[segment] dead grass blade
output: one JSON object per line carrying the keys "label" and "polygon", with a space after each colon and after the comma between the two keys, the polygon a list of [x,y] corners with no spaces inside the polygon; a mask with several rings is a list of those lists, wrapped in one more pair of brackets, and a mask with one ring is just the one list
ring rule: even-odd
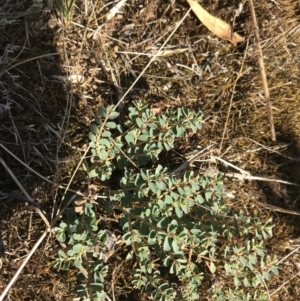
{"label": "dead grass blade", "polygon": [[290,280],[292,280],[300,275],[300,271],[297,272],[299,273],[297,273],[292,277],[283,283],[271,293],[270,292],[270,296],[272,296],[278,294],[280,290],[290,282],[292,281]]}
{"label": "dead grass blade", "polygon": [[40,216],[43,220],[48,228],[50,227],[50,223],[49,222],[43,213],[40,209],[31,198],[30,196],[18,180],[15,176],[11,170],[6,164],[2,158],[0,156],[0,162],[6,170],[10,175],[14,181],[20,189],[24,194],[28,200],[28,202],[34,205],[33,208]]}
{"label": "dead grass blade", "polygon": [[232,32],[232,29],[230,25],[222,20],[210,14],[198,3],[194,0],[187,0],[187,1],[198,18],[209,30],[221,39],[229,41],[236,46],[238,42],[243,42],[245,39],[237,33],[236,32]]}
{"label": "dead grass blade", "polygon": [[[244,138],[247,139],[252,142],[261,147],[261,148],[266,150],[270,152],[271,153],[275,153],[279,155],[292,161],[299,162],[300,160],[300,159],[295,158],[290,156],[284,155],[284,153],[278,151],[279,147],[278,146],[276,150],[275,148],[271,148],[264,145],[250,138],[246,137]],[[287,147],[288,145],[287,143],[286,145],[280,146],[280,148],[283,148]],[[249,150],[245,152],[251,152],[251,150]]]}
{"label": "dead grass blade", "polygon": [[116,3],[113,7],[109,12],[106,17],[106,20],[109,21],[115,17],[120,11],[125,4],[127,0],[123,0],[119,1],[117,4]]}
{"label": "dead grass blade", "polygon": [[[287,181],[282,180],[262,177],[253,176],[249,174],[228,173],[227,173],[223,174],[228,177],[237,179],[242,180],[253,180],[271,182],[281,183],[283,184],[295,186],[300,187],[300,185]],[[219,160],[221,159],[219,158],[215,158]],[[232,166],[231,164],[230,166]],[[228,162],[227,163],[228,165]]]}
{"label": "dead grass blade", "polygon": [[263,86],[265,97],[266,104],[268,115],[269,122],[271,133],[271,137],[273,141],[276,141],[276,135],[274,126],[273,115],[271,106],[270,97],[268,86],[265,69],[263,58],[262,48],[261,47],[259,34],[255,11],[253,1],[249,0],[249,4],[253,21],[254,30],[255,36],[255,42],[258,53],[260,70],[262,79]]}
{"label": "dead grass blade", "polygon": [[249,172],[242,169],[219,157],[215,156],[211,156],[210,161],[211,162],[216,162],[217,160],[227,166],[229,166],[234,169],[240,172],[241,173],[224,173],[224,175],[229,177],[234,178],[241,180],[254,180],[270,182],[275,182],[284,184],[289,185],[300,187],[300,185],[291,182],[278,179],[266,178],[264,177],[252,176]]}
{"label": "dead grass blade", "polygon": [[[33,169],[21,160],[10,151],[1,143],[0,142],[0,147],[2,148],[8,153],[15,159],[29,170],[42,179],[47,182],[53,185],[55,184],[52,181],[45,177],[40,174]],[[83,194],[79,192],[65,187],[66,186],[59,185],[58,188],[66,190],[64,189],[66,189],[71,192],[76,194],[80,196],[83,196]]]}
{"label": "dead grass blade", "polygon": [[38,59],[47,57],[60,55],[60,53],[56,52],[54,53],[50,53],[46,54],[31,58],[25,60],[15,64],[3,69],[0,73],[0,78],[8,71],[14,68],[16,68],[16,67],[28,62],[33,61]]}
{"label": "dead grass blade", "polygon": [[300,212],[299,211],[286,209],[273,205],[266,203],[258,201],[254,199],[254,202],[261,206],[262,207],[266,209],[274,211],[288,214],[292,215],[296,215],[300,216]]}
{"label": "dead grass blade", "polygon": [[227,127],[229,119],[232,106],[235,89],[238,81],[241,77],[243,75],[242,70],[243,70],[245,61],[248,48],[248,40],[247,42],[247,46],[244,55],[239,72],[236,78],[232,89],[230,101],[227,113],[226,121],[224,127],[224,128],[220,145],[219,149],[222,151],[222,148],[225,135],[226,131],[227,131]]}
{"label": "dead grass blade", "polygon": [[280,260],[279,261],[277,264],[279,265],[280,264],[283,262],[293,254],[299,251],[300,247],[300,245],[292,251]]}
{"label": "dead grass blade", "polygon": [[[176,25],[175,27],[168,37],[159,49],[153,56],[148,63],[144,68],[139,75],[128,89],[123,95],[115,106],[114,109],[115,110],[122,102],[136,84],[138,82],[145,72],[149,67],[161,53],[164,48],[174,34],[186,18],[190,12],[191,8],[190,8]],[[104,125],[105,123],[107,121],[104,121]]]}
{"label": "dead grass blade", "polygon": [[45,231],[41,236],[25,259],[15,274],[6,287],[0,297],[0,301],[3,301],[6,295],[9,291],[12,286],[17,279],[24,268],[28,262],[39,246],[43,241],[47,234],[47,231]]}

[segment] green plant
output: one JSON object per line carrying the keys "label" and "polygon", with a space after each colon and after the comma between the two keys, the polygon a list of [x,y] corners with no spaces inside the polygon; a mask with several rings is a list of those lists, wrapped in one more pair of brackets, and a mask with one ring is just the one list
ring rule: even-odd
{"label": "green plant", "polygon": [[74,6],[75,4],[75,0],[54,0],[54,4],[56,8],[61,15],[61,16],[68,24],[71,19],[72,15]]}
{"label": "green plant", "polygon": [[[83,165],[90,178],[97,177],[103,181],[109,180],[117,172],[119,178],[118,183],[99,192],[99,204],[105,208],[107,213],[117,210],[121,213],[120,224],[124,232],[121,242],[126,243],[126,259],[134,262],[134,270],[131,282],[132,288],[146,291],[150,299],[163,301],[180,300],[190,301],[199,299],[198,289],[209,272],[211,277],[226,276],[226,282],[213,285],[209,294],[216,300],[267,300],[262,285],[271,278],[271,272],[277,273],[276,258],[267,256],[263,246],[264,239],[272,235],[272,220],[267,221],[264,225],[259,219],[247,217],[241,213],[230,210],[224,199],[222,178],[219,174],[200,176],[191,171],[178,174],[163,166],[162,153],[166,153],[173,149],[175,141],[202,128],[202,114],[193,112],[185,108],[170,109],[163,115],[157,116],[144,104],[138,102],[129,108],[128,118],[115,122],[119,115],[112,107],[101,107],[95,123],[90,126],[91,165]],[[84,214],[78,217],[69,211],[68,221],[55,228],[58,237],[63,241],[69,236],[68,244],[73,248],[66,252],[60,251],[55,262],[56,268],[69,268],[71,262],[78,268],[85,265],[93,277],[87,285],[80,285],[80,292],[87,297],[94,293],[101,300],[105,298],[104,286],[107,269],[105,252],[108,239],[107,230],[99,229],[92,203],[86,203]],[[95,246],[101,249],[95,254]]]}

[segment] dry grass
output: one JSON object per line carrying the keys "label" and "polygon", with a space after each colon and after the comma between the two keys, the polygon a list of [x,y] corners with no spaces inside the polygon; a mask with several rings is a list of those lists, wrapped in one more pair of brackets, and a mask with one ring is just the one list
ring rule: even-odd
{"label": "dry grass", "polygon": [[[106,22],[106,16],[112,6],[105,0],[77,1],[70,23],[66,24],[56,17],[51,7],[42,7],[29,1],[0,1],[0,139],[0,155],[35,202],[39,204],[50,221],[56,216],[58,208],[65,208],[64,199],[68,199],[66,186],[83,192],[90,183],[83,171],[74,172],[86,150],[88,126],[97,108],[103,104],[116,104],[127,93],[119,108],[123,111],[134,99],[141,99],[162,112],[168,106],[187,106],[203,112],[206,119],[204,129],[198,136],[178,144],[176,150],[184,156],[199,146],[203,148],[213,145],[200,162],[194,162],[193,168],[200,172],[217,169],[227,174],[238,171],[220,161],[211,162],[212,156],[217,156],[255,176],[291,182],[300,185],[300,39],[299,2],[286,0],[260,1],[255,5],[277,139],[272,142],[260,75],[251,16],[247,2],[241,17],[234,18],[236,7],[229,1],[202,1],[202,5],[213,14],[234,25],[237,32],[246,37],[246,42],[236,47],[213,36],[191,13],[183,19],[189,7],[185,1],[168,2],[163,0],[141,1],[128,0],[120,14]],[[230,205],[247,213],[259,215],[266,220],[273,215],[276,225],[273,238],[268,244],[270,251],[283,259],[279,277],[267,285],[273,300],[297,300],[299,296],[299,250],[293,253],[299,243],[299,217],[270,211],[256,205],[253,199],[280,207],[300,211],[299,187],[277,182],[238,180],[227,176],[226,181]],[[1,230],[7,253],[2,260],[0,287],[2,292],[41,235],[46,227],[41,218],[15,196],[20,190],[5,168],[0,166]],[[73,300],[72,290],[76,282],[75,272],[57,272],[50,266],[59,244],[51,237],[43,240],[8,293],[8,300]],[[139,300],[144,297],[129,289],[128,263],[115,261],[110,265],[116,300]],[[208,280],[200,290],[201,300],[206,300]],[[158,56],[157,52],[169,37],[169,41]],[[132,89],[128,89],[142,72],[141,77]],[[25,164],[20,164],[4,147]],[[175,33],[171,34],[180,21],[182,22]],[[108,294],[112,293],[112,287],[108,287]],[[152,63],[144,69],[152,58]]]}

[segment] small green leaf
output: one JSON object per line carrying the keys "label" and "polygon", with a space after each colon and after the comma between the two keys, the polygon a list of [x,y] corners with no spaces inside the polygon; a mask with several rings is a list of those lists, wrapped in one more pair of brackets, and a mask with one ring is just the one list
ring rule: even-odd
{"label": "small green leaf", "polygon": [[91,124],[90,127],[91,132],[96,135],[99,133],[99,129],[98,126],[94,125],[96,124]]}
{"label": "small green leaf", "polygon": [[63,263],[63,267],[61,267],[65,270],[69,270],[70,266],[70,261],[68,260]]}
{"label": "small green leaf", "polygon": [[159,286],[159,289],[163,291],[165,291],[169,289],[170,287],[168,283],[163,283],[163,284]]}
{"label": "small green leaf", "polygon": [[247,266],[248,262],[247,260],[244,256],[240,256],[239,259],[243,266]]}
{"label": "small green leaf", "polygon": [[102,135],[100,135],[104,138],[112,137],[111,136],[111,132],[109,131],[103,131]]}
{"label": "small green leaf", "polygon": [[254,276],[256,276],[256,279],[259,284],[262,284],[264,282],[262,277],[261,274],[258,273]]}
{"label": "small green leaf", "polygon": [[174,252],[178,252],[179,251],[179,247],[176,241],[174,239],[172,242],[172,248]]}
{"label": "small green leaf", "polygon": [[120,131],[118,132],[122,134],[123,133],[123,129],[122,125],[118,124],[117,126],[117,130]]}
{"label": "small green leaf", "polygon": [[168,231],[169,232],[170,232],[177,229],[178,225],[178,223],[176,219],[173,219],[169,225],[167,229]]}
{"label": "small green leaf", "polygon": [[245,277],[243,281],[245,287],[249,287],[250,285],[250,283],[246,277]]}
{"label": "small green leaf", "polygon": [[117,126],[115,122],[107,122],[105,125],[105,127],[112,129],[116,128]]}
{"label": "small green leaf", "polygon": [[77,268],[80,268],[82,265],[82,261],[81,257],[77,257],[74,262],[74,266]]}
{"label": "small green leaf", "polygon": [[170,256],[168,256],[164,259],[163,264],[165,266],[169,266],[171,261],[170,258]]}
{"label": "small green leaf", "polygon": [[143,134],[139,136],[138,139],[139,141],[146,142],[149,138],[149,136],[145,134]]}
{"label": "small green leaf", "polygon": [[118,167],[121,169],[125,169],[124,168],[129,166],[130,164],[130,162],[124,157],[118,156],[116,160],[117,160]]}
{"label": "small green leaf", "polygon": [[177,206],[175,206],[175,212],[178,218],[181,218],[183,215],[183,211]]}
{"label": "small green leaf", "polygon": [[61,227],[59,228],[65,229],[69,226],[64,222],[61,222],[59,226]]}
{"label": "small green leaf", "polygon": [[269,269],[276,275],[280,274],[279,273],[279,271],[277,267],[275,266],[273,266]]}
{"label": "small green leaf", "polygon": [[175,262],[171,265],[170,270],[170,274],[177,274],[177,267]]}
{"label": "small green leaf", "polygon": [[157,204],[158,204],[160,209],[164,209],[166,206],[165,202],[163,200],[159,199],[157,202]]}
{"label": "small green leaf", "polygon": [[90,286],[90,288],[97,292],[101,292],[103,289],[103,284],[101,283],[91,283]]}
{"label": "small green leaf", "polygon": [[97,152],[97,156],[98,155],[100,160],[102,161],[106,161],[108,156],[108,155],[105,149],[101,149],[101,150]]}
{"label": "small green leaf", "polygon": [[162,129],[164,129],[166,127],[166,123],[164,118],[160,116],[159,118],[159,122]]}
{"label": "small green leaf", "polygon": [[58,271],[60,271],[62,263],[63,262],[59,259],[56,259],[53,263],[54,268]]}
{"label": "small green leaf", "polygon": [[97,140],[96,136],[92,133],[89,134],[89,139],[93,142],[95,143]]}
{"label": "small green leaf", "polygon": [[211,261],[209,267],[210,272],[213,274],[216,272],[216,268],[215,264]]}
{"label": "small green leaf", "polygon": [[263,250],[259,248],[258,248],[255,250],[258,255],[262,257],[263,257],[265,253],[264,250]]}
{"label": "small green leaf", "polygon": [[102,119],[98,116],[96,118],[95,116],[95,121],[100,127],[102,124]]}
{"label": "small green leaf", "polygon": [[165,228],[167,227],[169,223],[169,218],[167,217],[165,217],[161,219],[157,224],[157,226],[161,228]]}
{"label": "small green leaf", "polygon": [[254,265],[257,263],[257,259],[255,255],[251,254],[249,254],[248,258],[250,263]]}
{"label": "small green leaf", "polygon": [[132,240],[132,236],[130,232],[127,232],[127,233],[123,235],[122,239],[125,241],[126,245],[130,245]]}
{"label": "small green leaf", "polygon": [[157,234],[156,231],[152,230],[151,230],[148,236],[148,244],[151,245],[155,244],[156,242],[156,238]]}
{"label": "small green leaf", "polygon": [[107,119],[112,120],[116,118],[120,115],[119,113],[114,111],[115,112],[111,112],[109,115],[109,118]]}
{"label": "small green leaf", "polygon": [[171,249],[172,239],[170,237],[166,236],[164,241],[163,248],[164,251],[170,251]]}
{"label": "small green leaf", "polygon": [[206,191],[205,193],[205,197],[206,201],[210,201],[212,196],[212,192],[210,191]]}
{"label": "small green leaf", "polygon": [[203,231],[199,229],[191,229],[190,232],[194,235],[199,236]]}
{"label": "small green leaf", "polygon": [[[171,196],[175,202],[176,201],[179,199],[180,195],[177,193],[173,191],[171,191]],[[174,184],[176,185],[176,180]]]}
{"label": "small green leaf", "polygon": [[182,211],[186,214],[188,214],[189,211],[189,207],[185,204],[181,204],[180,207]]}
{"label": "small green leaf", "polygon": [[101,117],[105,117],[106,115],[106,109],[105,108],[101,106],[98,110],[98,112]]}
{"label": "small green leaf", "polygon": [[98,169],[95,168],[93,169],[91,169],[88,173],[89,178],[94,178],[98,176],[98,174],[96,170]]}
{"label": "small green leaf", "polygon": [[73,249],[74,252],[79,253],[81,252],[82,248],[82,244],[78,243],[79,244],[74,245],[72,249]]}
{"label": "small green leaf", "polygon": [[165,141],[163,144],[165,149],[168,151],[169,151],[174,148],[174,146],[171,141]]}
{"label": "small green leaf", "polygon": [[128,133],[125,137],[125,139],[129,145],[131,145],[135,143],[135,133],[132,131]]}
{"label": "small green leaf", "polygon": [[90,142],[90,146],[92,150],[96,148],[97,146],[96,142]]}
{"label": "small green leaf", "polygon": [[143,127],[144,123],[141,118],[136,118],[136,120],[135,121],[138,127],[141,128]]}
{"label": "small green leaf", "polygon": [[149,185],[149,187],[154,194],[157,194],[158,191],[158,187],[155,183],[151,182],[147,185]]}
{"label": "small green leaf", "polygon": [[173,199],[170,195],[166,195],[164,200],[166,204],[172,204],[173,203]]}
{"label": "small green leaf", "polygon": [[173,130],[173,134],[174,133],[177,138],[178,136],[178,138],[183,136],[184,134],[184,128],[180,126],[178,126],[177,124],[176,129]]}
{"label": "small green leaf", "polygon": [[103,138],[99,140],[99,144],[102,145],[106,146],[108,149],[111,145],[111,144],[109,140],[104,138]]}
{"label": "small green leaf", "polygon": [[161,190],[165,190],[166,188],[166,184],[162,181],[161,181],[157,183],[158,188]]}
{"label": "small green leaf", "polygon": [[80,284],[82,285],[76,286],[75,291],[76,293],[82,296],[87,296],[87,294],[86,285],[84,284]]}
{"label": "small green leaf", "polygon": [[271,277],[269,273],[265,271],[263,271],[262,274],[263,278],[267,280],[270,280]]}
{"label": "small green leaf", "polygon": [[67,256],[63,250],[59,250],[58,253],[59,257],[63,258],[67,258]]}
{"label": "small green leaf", "polygon": [[196,201],[200,204],[203,204],[204,202],[204,200],[202,196],[201,195],[197,195],[196,197]]}
{"label": "small green leaf", "polygon": [[236,287],[239,287],[241,284],[240,280],[236,277],[234,277],[234,283]]}
{"label": "small green leaf", "polygon": [[[108,299],[107,296],[107,294],[103,291],[101,292],[97,292],[97,296],[96,294],[97,300],[102,301]],[[95,298],[94,300],[96,300]]]}
{"label": "small green leaf", "polygon": [[224,268],[227,274],[232,274],[232,269],[231,265],[230,265],[227,263],[225,263]]}
{"label": "small green leaf", "polygon": [[[140,230],[141,235],[145,236],[149,236],[147,235],[151,232],[150,231],[149,227],[146,223],[142,222],[139,228]],[[136,215],[140,215],[142,214],[138,214]]]}

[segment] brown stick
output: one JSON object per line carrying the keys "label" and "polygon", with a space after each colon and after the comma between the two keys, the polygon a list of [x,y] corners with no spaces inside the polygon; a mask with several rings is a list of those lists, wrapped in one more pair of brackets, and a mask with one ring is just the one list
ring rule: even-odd
{"label": "brown stick", "polygon": [[252,0],[249,0],[249,4],[253,21],[255,38],[255,42],[258,53],[259,59],[259,63],[260,69],[263,85],[267,110],[271,133],[272,140],[276,142],[276,137],[274,125],[273,116],[271,105],[269,92],[266,75],[263,58],[262,48],[261,47],[259,34],[257,22],[253,2]]}
{"label": "brown stick", "polygon": [[300,212],[298,211],[286,209],[273,205],[266,203],[255,200],[253,201],[262,207],[266,209],[278,212],[294,215],[296,215],[300,216]]}

